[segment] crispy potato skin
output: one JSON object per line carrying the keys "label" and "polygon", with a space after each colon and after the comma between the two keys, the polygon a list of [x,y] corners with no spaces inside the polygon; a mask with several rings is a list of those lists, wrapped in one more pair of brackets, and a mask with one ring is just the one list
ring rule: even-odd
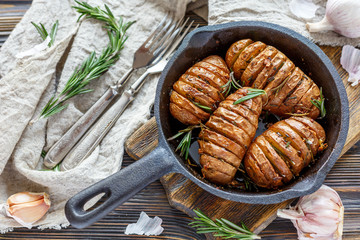
{"label": "crispy potato skin", "polygon": [[[213,158],[211,164],[205,161],[201,162],[202,167],[202,172],[205,178],[212,182],[223,185],[230,184],[235,175],[236,171],[232,171],[227,165],[231,165],[234,169],[238,169],[245,154],[255,135],[258,123],[258,119],[261,112],[262,100],[260,96],[235,105],[233,103],[240,98],[247,95],[248,88],[242,88],[227,97],[213,113],[200,132],[198,142],[200,147],[199,151],[201,158],[209,159],[209,156]],[[229,164],[224,166],[224,163]],[[259,166],[263,167],[264,165]]]}
{"label": "crispy potato skin", "polygon": [[204,108],[205,107],[210,108],[212,112],[217,108],[219,104],[224,98],[221,92],[222,88],[221,87],[229,81],[229,76],[230,72],[225,62],[220,56],[212,55],[195,64],[191,67],[174,83],[172,92],[170,98],[170,112],[174,118],[187,125],[195,125],[208,120],[210,116],[208,109]]}
{"label": "crispy potato skin", "polygon": [[320,91],[318,86],[288,59],[285,55],[275,48],[258,41],[253,42],[246,39],[235,42],[228,50],[226,56],[226,62],[230,68],[234,71],[235,78],[244,86],[250,86],[254,88],[264,89],[267,94],[268,101],[263,97],[264,104],[263,109],[283,117],[289,117],[289,114],[295,113],[298,114],[305,114],[309,117],[316,119],[321,112],[312,104],[311,100],[320,100]]}
{"label": "crispy potato skin", "polygon": [[294,176],[298,176],[305,167],[309,165],[314,156],[318,153],[320,145],[319,142],[325,141],[325,132],[321,125],[317,123],[312,119],[308,117],[291,117],[291,118],[277,122],[262,134],[256,138],[249,148],[244,159],[245,170],[254,183],[261,187],[271,189],[276,189],[290,181]]}

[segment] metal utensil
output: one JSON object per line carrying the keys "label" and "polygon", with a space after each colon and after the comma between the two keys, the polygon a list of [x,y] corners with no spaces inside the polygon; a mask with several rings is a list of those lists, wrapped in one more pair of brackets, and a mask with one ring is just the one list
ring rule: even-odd
{"label": "metal utensil", "polygon": [[187,19],[172,35],[168,40],[172,44],[167,47],[164,51],[163,57],[159,57],[155,60],[155,64],[148,68],[146,72],[122,94],[120,98],[109,109],[94,125],[69,153],[60,165],[60,169],[63,171],[72,169],[89,156],[96,147],[118,119],[129,104],[134,98],[134,96],[142,86],[149,75],[159,73],[164,69],[170,57],[176,48],[189,31],[193,23],[192,21],[181,35],[180,32],[186,27]]}
{"label": "metal utensil", "polygon": [[139,68],[148,66],[164,54],[165,43],[169,38],[176,28],[178,23],[174,20],[174,16],[171,14],[167,14],[156,28],[134,54],[134,58],[132,68],[126,72],[122,78],[113,86],[109,87],[99,100],[60,138],[49,150],[44,159],[44,165],[49,168],[55,167],[68,153],[77,142],[86,132],[90,127],[109,105],[115,97],[119,95],[124,85],[127,81],[134,70]]}

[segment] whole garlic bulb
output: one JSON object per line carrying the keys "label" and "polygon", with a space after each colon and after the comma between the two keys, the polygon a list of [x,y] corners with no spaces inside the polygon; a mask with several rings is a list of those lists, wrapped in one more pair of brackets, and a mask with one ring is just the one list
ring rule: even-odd
{"label": "whole garlic bulb", "polygon": [[10,196],[8,199],[5,207],[7,215],[15,219],[19,223],[27,228],[31,228],[33,223],[37,221],[43,217],[46,213],[50,207],[51,203],[49,197],[49,195],[43,192],[41,193],[24,192],[20,192]]}
{"label": "whole garlic bulb", "polygon": [[326,7],[326,13],[324,18],[320,22],[314,23],[307,23],[306,25],[307,29],[311,32],[317,32],[322,31],[331,30],[349,38],[356,38],[360,37],[360,0],[328,0]]}
{"label": "whole garlic bulb", "polygon": [[279,217],[290,219],[296,228],[298,233],[299,240],[311,240],[315,239],[320,240],[342,240],[344,208],[340,198],[336,191],[326,185],[322,185],[320,189],[314,193],[306,196],[301,197],[297,204],[289,209],[279,209],[277,213]]}

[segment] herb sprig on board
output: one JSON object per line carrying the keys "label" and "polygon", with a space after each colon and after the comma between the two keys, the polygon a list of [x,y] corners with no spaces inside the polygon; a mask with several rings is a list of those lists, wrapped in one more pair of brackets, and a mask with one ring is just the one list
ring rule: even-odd
{"label": "herb sprig on board", "polygon": [[214,233],[214,237],[220,237],[224,239],[237,239],[246,240],[257,239],[261,239],[261,237],[253,233],[248,229],[244,223],[239,226],[224,218],[212,220],[201,211],[199,209],[194,211],[197,216],[194,221],[189,224],[191,226],[197,229],[197,233],[203,233],[201,234],[210,233]]}
{"label": "herb sprig on board", "polygon": [[319,119],[321,119],[325,117],[326,115],[325,102],[325,98],[323,96],[322,89],[320,86],[320,100],[311,100],[311,103],[317,107],[320,111],[320,115]]}
{"label": "herb sprig on board", "polygon": [[[48,31],[46,29],[42,23],[37,24],[33,22],[30,23],[36,28],[36,29],[40,35],[43,40],[45,40],[49,35]],[[50,41],[48,45],[50,47],[52,46],[55,40],[56,35],[57,33],[59,22],[57,19],[56,21],[53,25],[50,32]]]}
{"label": "herb sprig on board", "polygon": [[65,102],[76,95],[83,94],[93,91],[92,89],[86,89],[85,87],[93,80],[101,76],[105,72],[119,59],[119,55],[124,46],[123,45],[127,39],[126,32],[134,22],[129,22],[125,23],[121,17],[117,20],[107,5],[105,5],[105,10],[103,10],[98,7],[94,7],[84,2],[74,1],[80,6],[73,6],[80,14],[79,20],[83,17],[96,19],[105,23],[105,27],[107,30],[108,36],[110,41],[108,45],[101,53],[99,57],[97,57],[95,52],[92,52],[88,58],[79,66],[75,70],[65,85],[64,89],[56,96],[52,97],[43,109],[39,118],[46,118],[60,112],[68,106]]}

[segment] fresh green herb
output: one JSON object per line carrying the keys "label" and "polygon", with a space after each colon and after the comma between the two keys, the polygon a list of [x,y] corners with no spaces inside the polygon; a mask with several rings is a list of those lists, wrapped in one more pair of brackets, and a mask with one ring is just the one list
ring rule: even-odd
{"label": "fresh green herb", "polygon": [[[36,29],[40,35],[43,40],[45,40],[49,35],[46,29],[42,23],[39,23],[39,25],[33,22],[31,22],[32,24]],[[50,41],[48,45],[50,48],[53,45],[57,32],[58,27],[59,23],[59,22],[57,19],[56,21],[53,25],[50,32]]]}
{"label": "fresh green herb", "polygon": [[286,141],[286,146],[284,147],[288,148],[290,146],[291,142],[292,141]]}
{"label": "fresh green herb", "polygon": [[201,234],[210,233],[214,233],[214,237],[220,237],[224,239],[231,239],[229,238],[246,240],[255,239],[261,239],[261,237],[253,233],[248,229],[244,223],[241,223],[241,227],[224,218],[212,220],[201,211],[198,209],[193,211],[196,213],[197,217],[194,217],[194,221],[188,224],[197,229],[197,233]]}
{"label": "fresh green herb", "polygon": [[47,153],[46,151],[42,150],[41,155],[42,158],[46,158],[45,157]]}
{"label": "fresh green herb", "polygon": [[175,151],[179,151],[180,149],[180,156],[184,156],[186,160],[187,158],[188,160],[189,149],[191,144],[192,132],[193,129],[201,127],[200,125],[192,125],[185,129],[181,130],[175,135],[167,139],[170,140],[168,141],[173,140],[185,134],[177,147]]}
{"label": "fresh green herb", "polygon": [[325,103],[325,98],[323,97],[322,88],[320,88],[320,100],[311,100],[311,103],[317,107],[320,111],[320,115],[319,119],[320,119],[324,118],[326,114]]}
{"label": "fresh green herb", "polygon": [[235,105],[243,102],[256,97],[259,96],[266,94],[266,92],[265,91],[261,89],[257,89],[249,88],[246,96],[242,97],[234,102],[233,104]]}
{"label": "fresh green herb", "polygon": [[206,106],[203,105],[194,101],[192,101],[193,104],[209,113],[212,113],[212,109],[210,107]]}
{"label": "fresh green herb", "polygon": [[93,91],[92,89],[84,89],[91,81],[99,77],[113,65],[119,58],[120,51],[123,49],[125,41],[127,40],[126,32],[134,22],[124,23],[122,17],[118,20],[116,19],[107,5],[105,5],[105,10],[103,10],[98,7],[93,7],[86,3],[77,1],[75,2],[81,6],[73,6],[81,15],[79,21],[84,15],[87,18],[93,18],[105,22],[104,28],[106,28],[110,42],[106,48],[102,52],[99,57],[96,57],[96,53],[92,52],[88,58],[81,64],[83,65],[77,67],[72,75],[59,95],[51,98],[42,111],[40,118],[45,118],[54,115],[69,106],[64,102],[77,95],[87,93]]}
{"label": "fresh green herb", "polygon": [[243,87],[236,81],[236,80],[234,76],[234,72],[232,70],[230,73],[230,77],[228,82],[222,86],[220,87],[224,90],[221,92],[226,98],[229,95],[233,87],[236,90]]}

